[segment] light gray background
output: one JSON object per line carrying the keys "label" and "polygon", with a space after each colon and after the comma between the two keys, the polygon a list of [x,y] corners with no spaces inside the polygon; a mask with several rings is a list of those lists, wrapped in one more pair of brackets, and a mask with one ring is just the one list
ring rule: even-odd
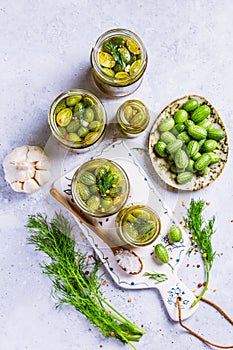
{"label": "light gray background", "polygon": [[[64,306],[60,311],[56,310],[50,293],[51,283],[41,272],[39,265],[43,255],[33,251],[33,247],[26,244],[27,231],[24,227],[27,221],[27,215],[41,211],[51,215],[61,207],[50,196],[48,191],[52,181],[75,164],[79,156],[67,153],[53,145],[47,121],[47,115],[51,102],[60,92],[73,88],[84,88],[91,91],[101,98],[107,109],[114,110],[115,106],[128,98],[111,101],[98,92],[91,81],[89,57],[91,48],[98,36],[108,29],[121,27],[133,30],[142,38],[148,50],[149,61],[143,84],[131,97],[142,99],[153,113],[153,119],[170,101],[189,93],[195,93],[205,96],[218,110],[226,125],[232,149],[233,114],[232,89],[233,67],[233,4],[232,0],[190,1],[127,0],[91,1],[50,0],[46,1],[0,0],[0,79],[1,161],[13,148],[25,144],[37,145],[47,148],[53,166],[51,182],[37,193],[27,195],[14,193],[6,183],[1,168],[0,259],[0,350],[72,350],[120,349],[124,346],[113,339],[106,339],[70,306]],[[216,214],[216,234],[213,240],[214,247],[221,255],[215,260],[209,290],[206,296],[218,303],[232,315],[232,272],[233,188],[232,155],[230,151],[228,165],[219,179],[207,189],[191,194],[173,194],[155,180],[159,190],[171,207],[175,207],[177,216],[182,219],[185,212],[182,201],[188,204],[191,195],[196,198],[202,198],[211,203],[205,213],[209,217]],[[168,349],[175,350],[204,349],[208,348],[168,319],[159,295],[155,290],[125,291],[118,288],[106,274],[107,285],[103,286],[104,296],[139,326],[143,324],[147,333],[137,346],[138,350]],[[229,344],[233,343],[232,331],[229,325],[209,306],[202,304],[197,312],[185,323],[216,343]],[[179,273],[192,291],[203,278],[201,272],[187,259],[191,266],[186,268],[185,264]],[[79,236],[80,229],[75,226],[81,248],[86,249],[87,242]],[[109,113],[109,121],[115,114]],[[67,214],[72,224],[73,219]]]}

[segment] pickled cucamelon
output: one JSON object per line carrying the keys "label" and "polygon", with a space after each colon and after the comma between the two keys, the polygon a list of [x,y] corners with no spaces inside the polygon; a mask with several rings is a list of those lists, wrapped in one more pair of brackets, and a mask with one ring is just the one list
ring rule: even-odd
{"label": "pickled cucamelon", "polygon": [[149,244],[155,239],[158,234],[160,230],[160,221],[157,216],[149,207],[142,205],[134,205],[123,210],[118,214],[116,222],[117,222],[117,229],[120,233],[120,236],[128,243],[136,246],[145,245]]}
{"label": "pickled cucamelon", "polygon": [[144,103],[138,100],[127,100],[120,106],[118,110],[116,115],[118,124],[121,129],[126,135],[130,137],[134,137],[142,133],[146,128],[150,120],[150,115],[148,110]]}
{"label": "pickled cucamelon", "polygon": [[100,48],[98,56],[98,61],[104,73],[109,76],[120,80],[129,78],[131,76],[136,74],[140,69],[142,64],[141,55],[141,48],[135,40],[122,36],[116,36],[105,40]]}
{"label": "pickled cucamelon", "polygon": [[74,199],[77,199],[78,203],[82,209],[84,205],[86,212],[93,214],[103,214],[116,209],[120,205],[127,199],[128,187],[128,181],[126,176],[121,168],[113,162],[101,159],[97,160],[93,160],[86,163],[77,170],[72,181],[72,191]]}

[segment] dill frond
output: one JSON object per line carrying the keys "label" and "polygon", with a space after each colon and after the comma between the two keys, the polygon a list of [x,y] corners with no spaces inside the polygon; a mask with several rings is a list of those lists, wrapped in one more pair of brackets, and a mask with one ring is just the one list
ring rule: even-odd
{"label": "dill frond", "polygon": [[213,263],[216,253],[213,249],[211,240],[215,230],[214,231],[215,216],[206,222],[203,217],[203,212],[205,208],[205,202],[202,200],[196,200],[192,199],[189,207],[187,211],[187,216],[185,219],[185,225],[187,229],[191,234],[191,246],[188,252],[190,255],[194,249],[198,249],[201,253],[205,269],[206,277],[206,282],[201,294],[197,298],[193,303],[192,306],[195,306],[204,295],[208,287],[210,275],[210,271],[213,265]]}
{"label": "dill frond", "polygon": [[36,250],[44,252],[50,259],[49,263],[41,264],[42,270],[50,279],[53,285],[53,294],[56,300],[56,306],[59,307],[65,303],[72,305],[75,309],[81,313],[94,325],[99,328],[102,334],[106,337],[115,337],[123,343],[128,343],[132,348],[136,349],[131,342],[139,341],[141,337],[145,332],[123,316],[123,315],[104,299],[100,290],[100,285],[98,273],[100,261],[94,256],[92,264],[88,258],[79,251],[75,251],[75,241],[71,234],[71,227],[67,219],[60,213],[55,213],[54,218],[49,222],[46,217],[40,214],[29,216],[27,227],[30,233],[30,237],[28,239],[28,243],[33,244]]}

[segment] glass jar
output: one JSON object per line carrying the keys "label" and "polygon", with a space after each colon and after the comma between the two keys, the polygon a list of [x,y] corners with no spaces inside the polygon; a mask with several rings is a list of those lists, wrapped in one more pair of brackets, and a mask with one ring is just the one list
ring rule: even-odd
{"label": "glass jar", "polygon": [[52,104],[49,112],[48,119],[52,134],[62,145],[71,150],[81,153],[88,151],[98,144],[104,135],[107,119],[105,110],[98,98],[88,91],[80,89],[65,91],[55,99]]}
{"label": "glass jar", "polygon": [[118,214],[116,220],[116,229],[119,236],[124,242],[132,246],[137,247],[143,247],[148,245],[155,241],[160,233],[161,227],[161,222],[158,216],[152,209],[147,206],[138,204],[139,205],[132,205],[122,209]]}
{"label": "glass jar", "polygon": [[117,112],[116,118],[121,130],[129,137],[135,137],[139,135],[145,130],[149,123],[150,119],[150,115],[148,110],[146,106],[141,101],[137,100],[127,100],[120,106]]}
{"label": "glass jar", "polygon": [[123,168],[118,164],[110,160],[102,158],[104,159],[94,159],[86,162],[77,169],[73,177],[71,187],[73,199],[80,209],[87,214],[96,217],[105,217],[114,214],[122,208],[127,201],[130,187],[128,177]]}
{"label": "glass jar", "polygon": [[138,88],[142,81],[143,75],[146,69],[148,60],[146,48],[140,38],[136,34],[129,30],[117,28],[107,31],[98,38],[91,52],[91,63],[94,82],[101,91],[111,96],[120,97],[130,94]]}

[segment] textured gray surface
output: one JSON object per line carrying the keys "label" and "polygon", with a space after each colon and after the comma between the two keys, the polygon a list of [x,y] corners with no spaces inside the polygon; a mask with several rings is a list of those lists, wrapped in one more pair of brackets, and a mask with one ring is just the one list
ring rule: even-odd
{"label": "textured gray surface", "polygon": [[[2,0],[0,4],[0,32],[1,122],[1,161],[15,147],[25,144],[38,145],[45,148],[52,162],[52,178],[49,184],[36,193],[28,195],[14,193],[4,181],[2,167],[0,182],[1,191],[0,264],[0,350],[18,350],[121,349],[122,345],[112,339],[104,339],[83,317],[68,306],[64,306],[60,311],[56,310],[50,292],[51,282],[42,274],[38,265],[43,259],[42,254],[36,253],[26,243],[27,232],[24,226],[27,221],[27,215],[41,211],[51,215],[61,207],[50,197],[48,192],[51,182],[82,159],[79,155],[68,154],[51,140],[47,120],[47,113],[53,99],[61,92],[71,88],[85,88],[100,97],[109,111],[109,120],[113,117],[117,105],[127,99],[113,100],[107,99],[96,90],[90,77],[89,57],[91,48],[98,36],[110,28],[123,27],[133,30],[142,38],[148,50],[149,62],[143,84],[131,97],[141,99],[153,113],[153,118],[171,101],[186,94],[195,93],[205,96],[217,109],[226,125],[232,150],[233,115],[232,100],[233,4],[231,0],[217,1],[153,1],[66,1],[8,1]],[[158,294],[155,290],[133,291],[120,290],[106,274],[107,285],[103,286],[104,296],[139,325],[143,325],[147,333],[137,345],[137,349],[151,350],[155,349],[188,350],[208,348],[168,319]],[[232,247],[233,209],[232,155],[230,151],[228,165],[218,180],[208,188],[193,194],[195,198],[202,198],[211,203],[205,213],[209,217],[216,214],[216,234],[213,240],[214,248],[223,255],[217,257],[213,268],[209,291],[206,296],[218,303],[228,312],[232,313]],[[202,304],[197,312],[185,323],[215,342],[229,344],[233,342],[230,326],[209,306]],[[176,210],[176,215],[182,219],[185,210],[181,201],[189,202],[191,194],[169,192],[153,174],[153,170],[147,167],[168,205]],[[188,267],[184,266],[179,273],[192,291],[203,279],[202,272],[187,258]],[[79,237],[79,228],[75,227],[81,249],[87,250],[85,238]],[[67,214],[70,221],[74,223],[73,219]]]}

